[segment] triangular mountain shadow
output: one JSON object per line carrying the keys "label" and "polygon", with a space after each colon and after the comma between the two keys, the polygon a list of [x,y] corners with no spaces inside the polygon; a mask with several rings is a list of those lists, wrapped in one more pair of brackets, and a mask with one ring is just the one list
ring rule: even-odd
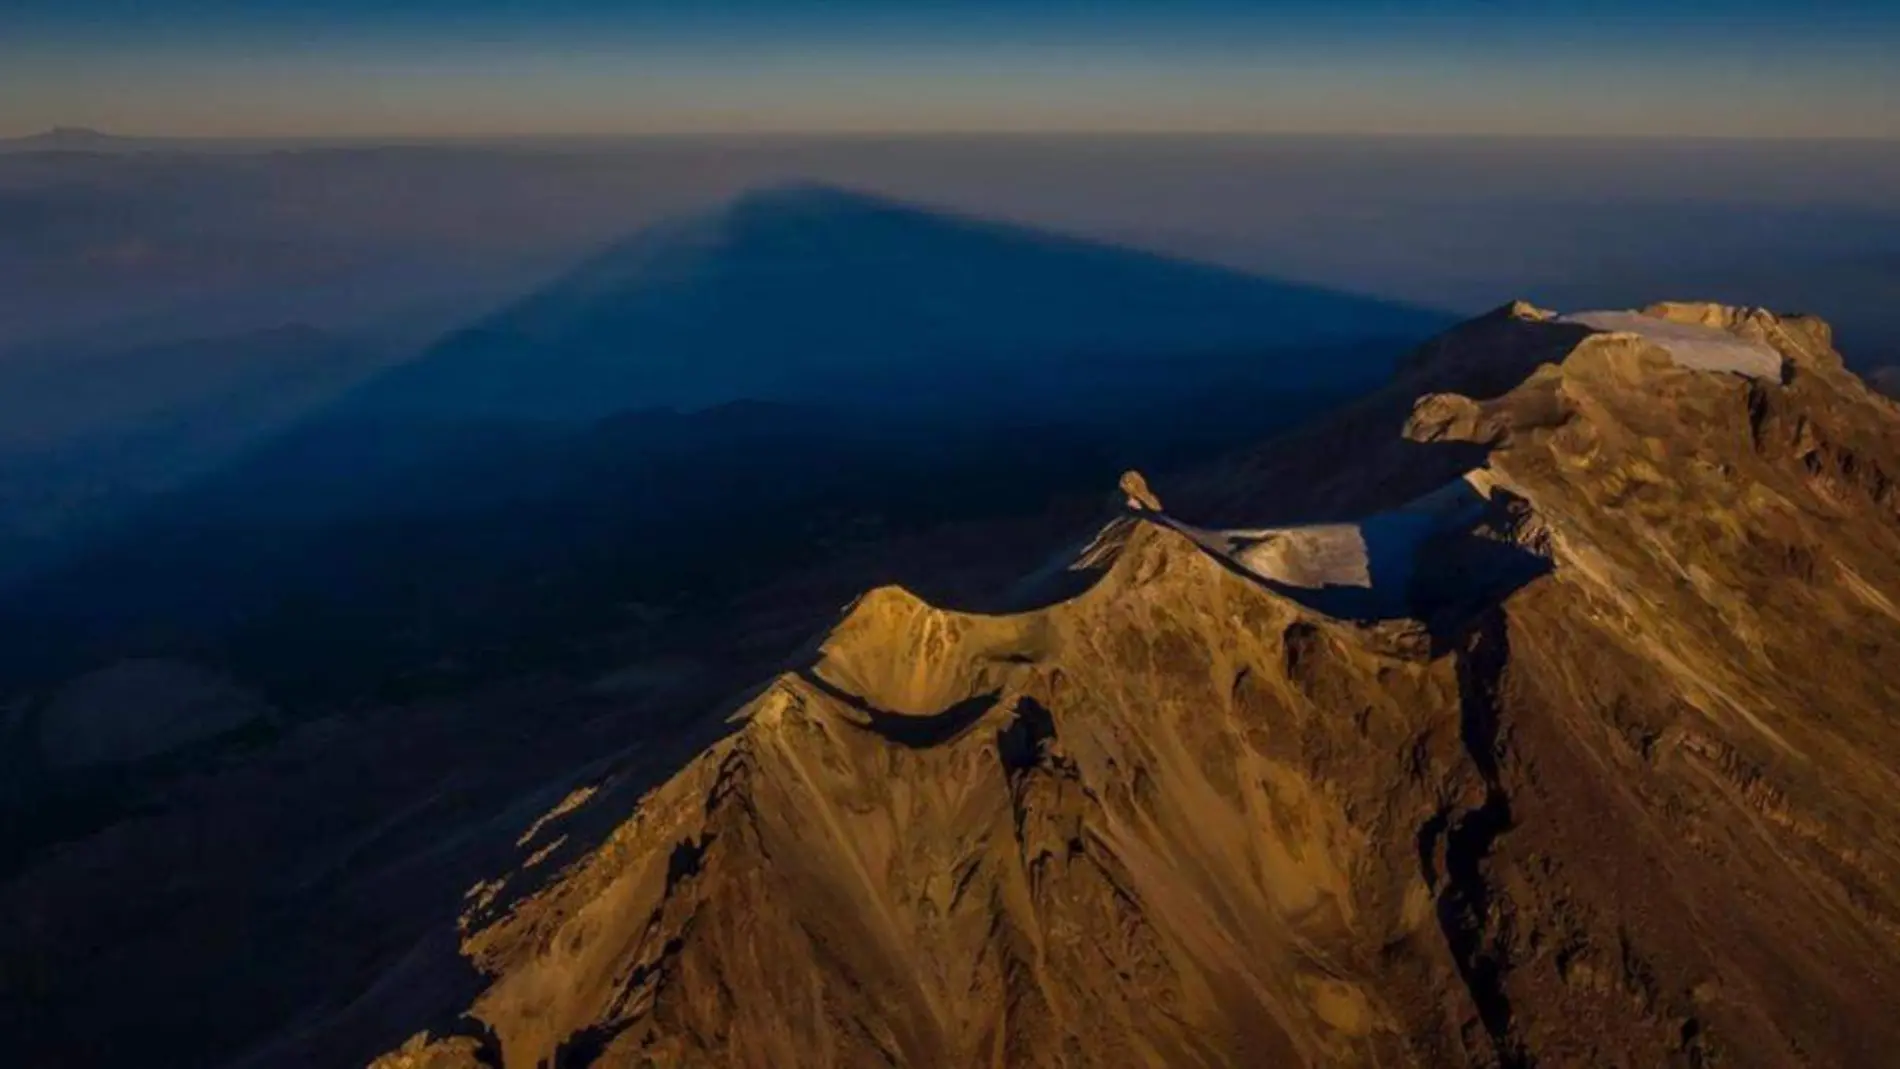
{"label": "triangular mountain shadow", "polygon": [[422,415],[588,419],[639,406],[699,407],[736,399],[890,404],[955,413],[975,401],[980,409],[1099,416],[1106,406],[1207,387],[1210,380],[1237,375],[1291,389],[1334,388],[1378,381],[1390,368],[1389,358],[1314,359],[1316,350],[1415,340],[1448,324],[1448,317],[1425,310],[1010,224],[972,218],[839,188],[801,184],[754,191],[710,212],[663,223],[618,242],[534,294],[445,340],[363,390],[347,409]]}
{"label": "triangular mountain shadow", "polygon": [[43,687],[130,652],[218,650],[244,678],[300,702],[335,700],[404,676],[413,664],[521,666],[495,650],[558,662],[589,628],[612,627],[622,604],[698,607],[872,538],[980,518],[1031,514],[1055,496],[1104,483],[1118,468],[1201,459],[1377,388],[1397,355],[1441,323],[1431,312],[823,187],[759,191],[711,213],[661,225],[609,248],[562,279],[367,384],[201,481],[158,500],[13,588],[0,617],[0,684]]}

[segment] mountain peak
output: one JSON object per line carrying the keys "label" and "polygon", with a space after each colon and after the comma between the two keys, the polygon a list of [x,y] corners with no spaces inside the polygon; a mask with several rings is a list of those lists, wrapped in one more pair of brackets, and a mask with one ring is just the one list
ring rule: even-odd
{"label": "mountain peak", "polygon": [[[722,739],[638,804],[597,851],[467,926],[464,947],[490,978],[464,1034],[412,1043],[380,1064],[475,1066],[474,1034],[505,1064],[538,1064],[579,1048],[604,1063],[861,1064],[1074,1064],[1521,1065],[1576,1060],[1625,1064],[1872,1064],[1900,1038],[1890,1007],[1900,996],[1900,811],[1890,774],[1900,729],[1867,711],[1889,707],[1900,592],[1900,415],[1811,347],[1825,326],[1747,309],[1655,305],[1637,316],[1716,329],[1805,365],[1787,380],[1680,361],[1654,335],[1511,311],[1466,325],[1436,342],[1446,366],[1481,366],[1496,354],[1456,350],[1517,340],[1554,358],[1492,399],[1398,405],[1496,426],[1453,481],[1405,498],[1343,450],[1326,457],[1369,495],[1348,522],[1216,531],[1153,509],[1112,521],[1121,533],[1086,589],[1026,612],[992,616],[938,608],[898,587],[874,588],[849,609],[804,665],[775,679]],[[1382,434],[1358,410],[1261,448],[1309,464],[1317,441]],[[1394,438],[1395,457],[1449,446]],[[526,872],[549,846],[523,839]],[[1258,463],[1255,480],[1297,469]],[[1153,502],[1144,478],[1123,490]]]}
{"label": "mountain peak", "polygon": [[1683,368],[1779,380],[1794,368],[1840,370],[1840,356],[1832,350],[1832,329],[1818,317],[1709,302],[1661,302],[1638,309],[1555,312],[1518,299],[1427,341],[1402,362],[1402,389],[1417,395],[1450,392],[1481,399],[1498,396],[1522,382],[1542,364],[1561,365],[1581,349],[1620,344],[1648,352]]}
{"label": "mountain peak", "polygon": [[80,150],[111,145],[127,140],[93,128],[80,126],[56,126],[46,130],[14,140],[14,144],[22,147],[63,150]]}

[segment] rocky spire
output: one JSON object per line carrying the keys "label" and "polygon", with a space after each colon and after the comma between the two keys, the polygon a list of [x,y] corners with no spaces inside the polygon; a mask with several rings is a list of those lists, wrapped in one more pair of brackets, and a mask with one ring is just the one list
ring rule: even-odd
{"label": "rocky spire", "polygon": [[1163,508],[1158,498],[1149,487],[1143,475],[1138,471],[1130,469],[1122,474],[1119,481],[1119,487],[1126,497],[1126,505],[1128,509],[1138,512],[1162,512]]}

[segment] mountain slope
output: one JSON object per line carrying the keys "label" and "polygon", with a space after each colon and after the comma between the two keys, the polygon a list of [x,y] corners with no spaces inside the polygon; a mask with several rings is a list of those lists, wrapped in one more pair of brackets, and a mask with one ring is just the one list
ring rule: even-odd
{"label": "mountain slope", "polygon": [[[1844,371],[1821,322],[1711,306],[1661,306],[1608,332],[1519,305],[1456,330],[1423,349],[1392,389],[1333,424],[1184,480],[1115,521],[1077,565],[1096,576],[1083,594],[1011,616],[937,609],[894,587],[864,595],[801,667],[773,679],[716,742],[587,852],[583,830],[627,803],[611,785],[573,798],[522,836],[523,867],[473,893],[462,950],[489,979],[462,1023],[388,1054],[383,1065],[1873,1065],[1900,1039],[1900,782],[1900,691],[1883,667],[1900,643],[1900,410]],[[1327,517],[1358,532],[1366,567],[1287,569],[1290,550],[1252,552],[1309,529],[1271,509],[1414,517],[1396,542],[1391,521]],[[1667,325],[1699,326],[1777,357],[1763,377],[1685,367]],[[1316,466],[1313,444],[1357,434],[1349,474],[1277,495],[1259,480]],[[1272,522],[1226,527],[1222,508]]]}
{"label": "mountain slope", "polygon": [[454,336],[364,391],[357,402],[369,411],[580,419],[646,406],[698,407],[738,399],[878,405],[1061,418],[1135,405],[1152,394],[1204,390],[1209,382],[1243,372],[1290,390],[1372,385],[1387,368],[1379,359],[1315,361],[1316,350],[1419,337],[1445,324],[1436,313],[1015,226],[967,218],[820,185],[763,189],[706,214],[662,224],[623,241],[513,306]]}

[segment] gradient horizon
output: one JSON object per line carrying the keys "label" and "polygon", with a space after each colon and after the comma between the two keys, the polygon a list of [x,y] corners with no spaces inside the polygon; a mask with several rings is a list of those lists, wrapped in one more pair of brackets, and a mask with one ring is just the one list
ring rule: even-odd
{"label": "gradient horizon", "polygon": [[1840,0],[1824,12],[1758,0],[1446,0],[1313,2],[990,0],[921,4],[890,0],[729,0],[717,3],[480,0],[290,1],[265,10],[233,0],[180,0],[159,11],[131,0],[13,0],[0,15],[0,137],[76,125],[141,136],[469,136],[678,133],[1180,132],[1900,138],[1900,4]]}

